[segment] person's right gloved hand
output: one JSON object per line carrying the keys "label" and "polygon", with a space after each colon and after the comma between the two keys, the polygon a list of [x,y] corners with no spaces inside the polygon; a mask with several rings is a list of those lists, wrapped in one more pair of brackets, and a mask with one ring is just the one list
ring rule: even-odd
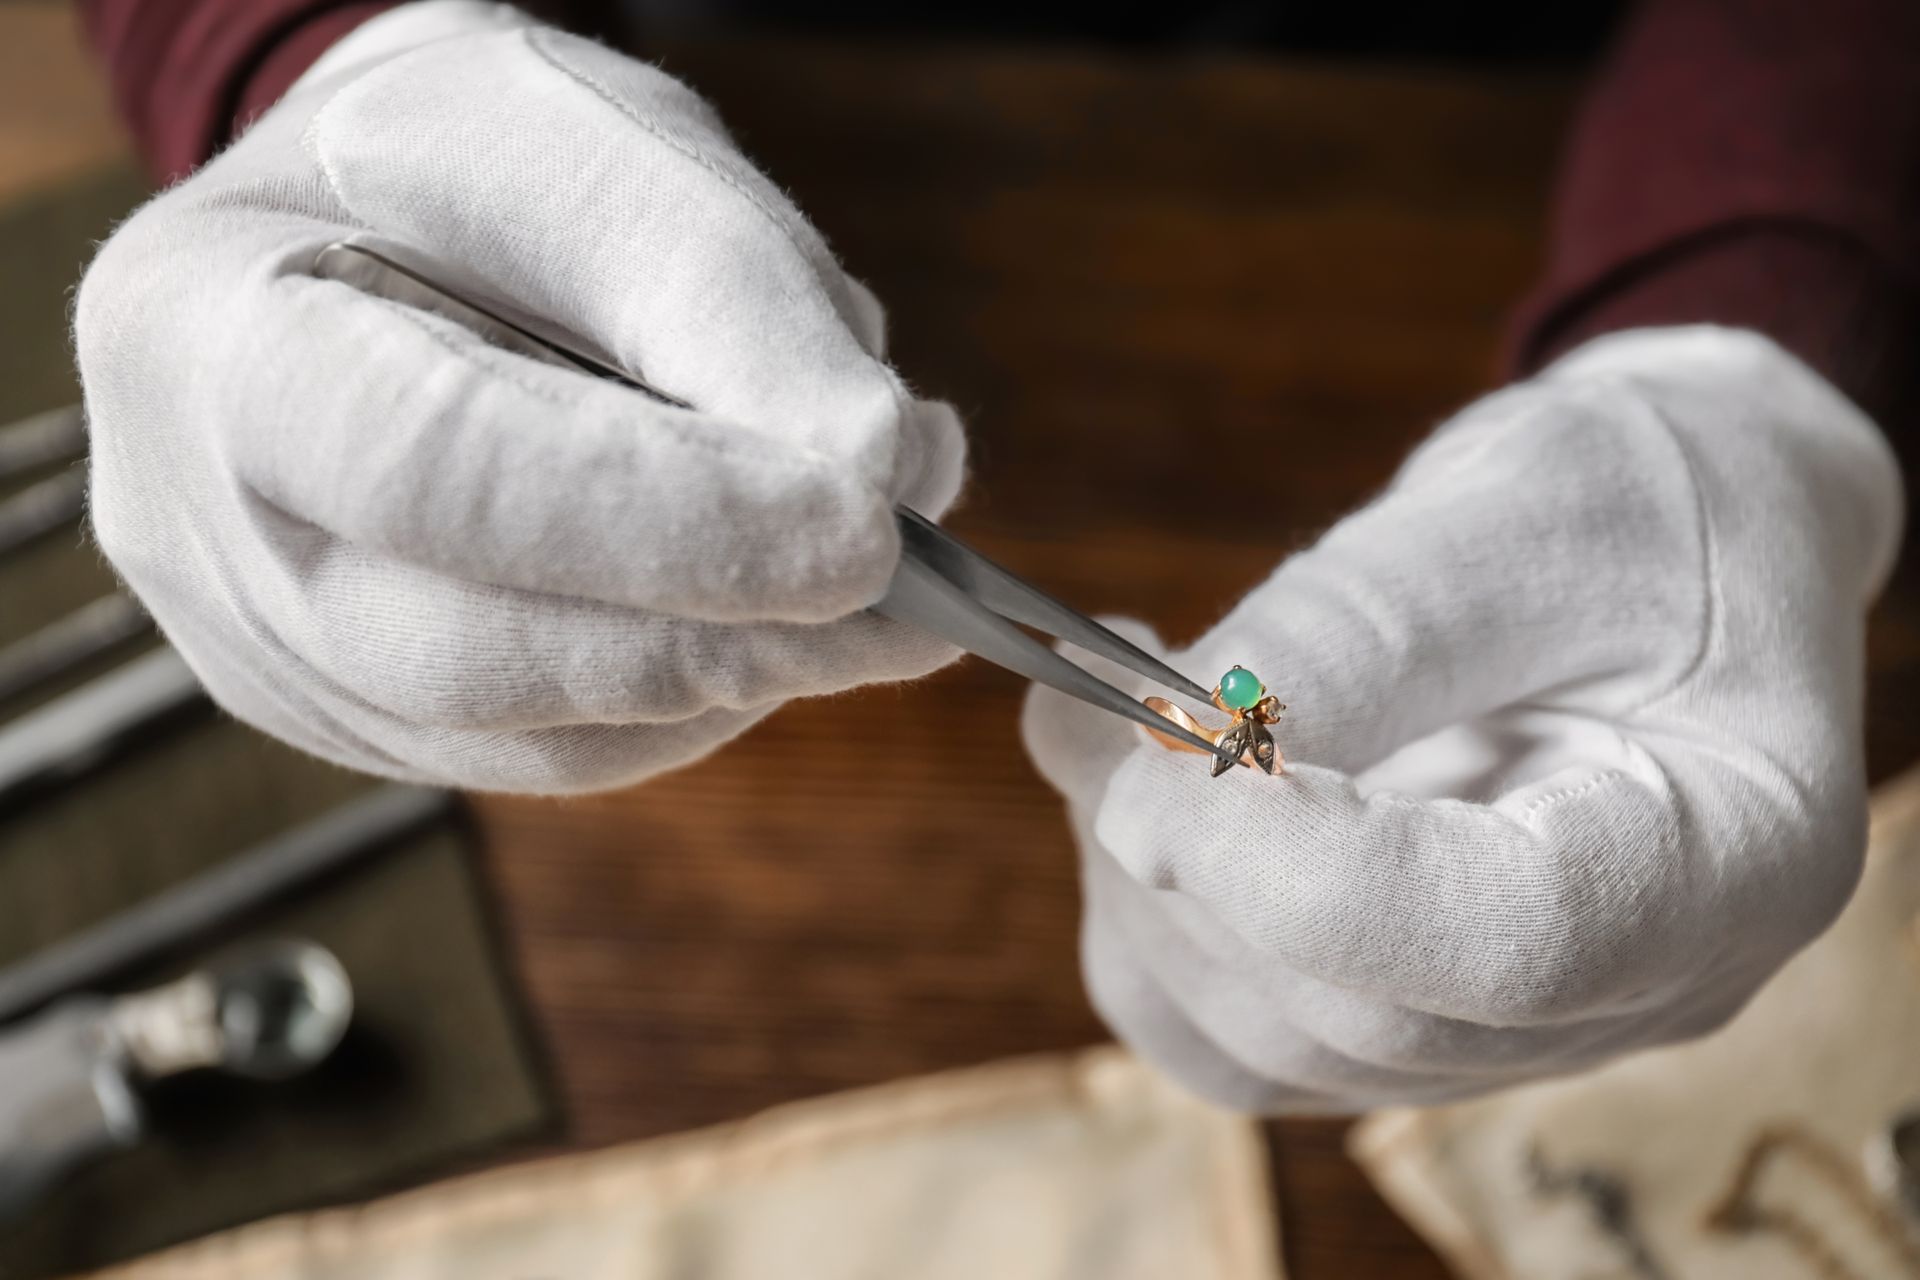
{"label": "person's right gloved hand", "polygon": [[[103,247],[80,288],[75,335],[92,437],[92,518],[103,550],[224,708],[326,759],[389,776],[490,789],[557,792],[623,784],[702,755],[789,698],[926,673],[957,655],[942,643],[864,611],[884,593],[900,552],[890,510],[899,501],[937,518],[957,494],[965,449],[951,409],[915,399],[884,361],[881,312],[779,190],[741,156],[706,103],[658,70],[492,5],[432,0],[375,19],[345,39],[231,149],[139,210]],[[366,233],[432,267],[452,289],[537,318],[694,407],[691,412],[490,347],[456,324],[312,276],[314,256],[333,240]]]}

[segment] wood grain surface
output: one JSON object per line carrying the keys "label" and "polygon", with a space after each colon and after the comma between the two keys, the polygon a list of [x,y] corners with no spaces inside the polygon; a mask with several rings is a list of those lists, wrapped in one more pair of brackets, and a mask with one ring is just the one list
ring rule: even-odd
{"label": "wood grain surface", "polygon": [[[817,220],[849,264],[889,304],[897,363],[925,390],[959,403],[973,432],[973,478],[953,527],[1022,574],[1086,609],[1144,616],[1170,638],[1202,630],[1287,552],[1373,491],[1430,425],[1490,382],[1501,318],[1536,264],[1545,181],[1570,97],[1567,81],[1278,64],[785,46],[670,49],[665,61],[719,103],[742,142]],[[714,758],[627,794],[576,801],[479,800],[506,912],[582,1143],[666,1133],[801,1096],[1102,1037],[1076,972],[1076,859],[1056,797],[1035,777],[1018,744],[1019,681],[973,662],[919,684],[792,706]],[[1295,1277],[1433,1277],[1445,1270],[1378,1199],[1343,1153],[1341,1123],[1275,1125],[1275,1168],[1289,1267]]]}
{"label": "wood grain surface", "polygon": [[[971,425],[973,480],[953,527],[1022,573],[1088,610],[1134,613],[1177,640],[1200,631],[1288,552],[1373,491],[1431,424],[1493,381],[1500,320],[1536,265],[1546,182],[1575,87],[1571,78],[1263,61],[786,44],[665,49],[665,63],[719,102],[732,127],[890,306],[896,360],[924,390],[957,401]],[[1057,802],[1020,753],[1017,680],[971,662],[922,683],[792,706],[713,759],[626,794],[571,801],[477,799],[506,925],[581,1146],[671,1132],[832,1090],[1102,1038],[1076,972],[1076,858]],[[1290,1273],[1301,1280],[1446,1274],[1344,1156],[1342,1123],[1285,1121],[1274,1125],[1275,1180]],[[99,122],[99,92],[69,48],[32,58],[17,37],[71,43],[44,3],[0,12],[1,90],[37,111],[36,123],[0,111],[0,194],[114,146]],[[1905,573],[1875,619],[1871,753],[1880,776],[1920,755],[1920,591]]]}

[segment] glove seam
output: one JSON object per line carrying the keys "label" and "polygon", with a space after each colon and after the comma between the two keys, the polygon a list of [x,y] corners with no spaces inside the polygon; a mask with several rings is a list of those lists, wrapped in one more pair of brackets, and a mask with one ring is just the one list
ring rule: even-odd
{"label": "glove seam", "polygon": [[[809,251],[792,220],[738,180],[699,148],[675,138],[656,121],[627,103],[591,73],[562,61],[535,38],[539,28],[525,28],[519,33],[527,48],[557,73],[588,90],[618,114],[667,147],[699,166],[744,200],[764,218],[806,264],[831,306],[835,295],[834,282],[825,274],[815,253]],[[911,399],[901,378],[889,364],[868,355],[884,376],[893,405],[895,419],[903,432],[909,420]],[[894,433],[888,472],[898,472],[900,432]],[[852,331],[837,305],[833,307],[837,318]],[[816,228],[820,251],[830,252]],[[896,488],[900,477],[893,476]]]}
{"label": "glove seam", "polygon": [[680,155],[692,161],[744,199],[773,226],[808,264],[817,281],[831,297],[831,282],[826,279],[813,255],[802,245],[789,220],[750,189],[742,184],[702,151],[674,137],[654,120],[625,103],[607,86],[589,73],[561,61],[535,40],[533,29],[522,29],[522,41],[540,60],[564,77],[584,87],[616,112]]}
{"label": "glove seam", "polygon": [[1625,718],[1640,715],[1663,701],[1680,694],[1706,665],[1723,610],[1720,605],[1719,552],[1712,518],[1700,480],[1698,462],[1688,442],[1662,409],[1643,400],[1643,406],[1672,442],[1684,462],[1686,483],[1692,500],[1697,527],[1699,568],[1700,620],[1694,651],[1688,662],[1664,688],[1650,695],[1624,713]]}
{"label": "glove seam", "polygon": [[[526,27],[449,35],[403,49],[336,87],[313,111],[301,133],[302,146],[317,167],[346,227],[376,235],[380,230],[355,214],[340,175],[329,161],[319,137],[347,91],[371,74],[390,72],[404,62],[459,41],[493,38],[505,34],[517,37],[534,56],[566,80],[577,85],[678,154],[688,158],[747,201],[802,258],[831,305],[833,290],[814,254],[808,253],[786,218],[697,149],[686,146],[644,116],[625,105],[603,83],[555,58],[533,38],[542,28]],[[677,440],[727,458],[764,463],[764,449],[752,447],[763,442],[830,478],[849,470],[846,459],[830,456],[808,446],[771,438],[743,423],[729,424],[754,435],[756,440],[736,453],[723,441],[690,435],[685,426],[663,418]],[[910,418],[911,398],[897,373],[886,362],[868,357],[884,377],[896,421],[903,431]],[[890,439],[888,472],[897,488],[901,433],[897,430]],[[885,502],[892,503],[892,493],[862,476],[856,478]],[[527,389],[526,383],[514,381],[514,385]]]}
{"label": "glove seam", "polygon": [[1706,665],[1721,615],[1717,539],[1701,482],[1697,459],[1684,436],[1660,406],[1640,386],[1638,378],[1628,375],[1604,379],[1601,386],[1623,391],[1652,424],[1669,440],[1682,462],[1696,530],[1699,604],[1699,624],[1691,655],[1670,680],[1618,713],[1623,721],[1643,714],[1658,704],[1681,693]]}
{"label": "glove seam", "polygon": [[1519,816],[1522,821],[1530,824],[1543,813],[1564,803],[1619,781],[1632,781],[1632,775],[1622,769],[1608,768],[1584,781],[1532,798],[1522,808]]}
{"label": "glove seam", "polygon": [[[782,451],[789,459],[830,478],[839,475],[844,468],[842,462],[806,445],[774,439],[744,424],[729,424],[755,437],[750,443],[737,448],[725,440],[699,435],[671,416],[663,416],[657,421],[678,443],[733,461],[751,462],[764,470],[769,462],[767,447]],[[334,168],[329,162],[317,138],[329,114],[356,79],[336,89],[313,113],[302,133],[303,145],[320,172],[339,211],[341,221],[346,227],[375,235],[381,234],[377,227],[356,215]],[[355,289],[356,295],[387,307],[410,322],[445,349],[487,376],[496,377],[553,406],[575,412],[580,406],[559,401],[550,392],[507,371],[489,368],[448,340],[446,336],[421,320],[416,310]],[[451,37],[408,48],[378,66],[384,71],[404,60],[454,40],[486,38],[500,33],[486,32]],[[898,416],[904,417],[904,390],[890,369],[882,363]],[[540,57],[561,74],[580,80],[529,43]],[[605,92],[596,86],[590,86],[598,97],[606,98]],[[530,40],[530,30],[524,29],[517,33]],[[317,277],[302,272],[302,278],[317,281]],[[882,499],[891,499],[869,484]],[[752,201],[751,193],[740,191]],[[788,233],[776,222],[776,229]],[[703,167],[714,168],[703,160]],[[764,210],[759,201],[753,203]]]}

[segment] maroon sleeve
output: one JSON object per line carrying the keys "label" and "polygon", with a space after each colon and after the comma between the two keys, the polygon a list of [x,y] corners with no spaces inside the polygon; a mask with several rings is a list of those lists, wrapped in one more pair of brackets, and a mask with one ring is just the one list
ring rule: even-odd
{"label": "maroon sleeve", "polygon": [[391,0],[106,0],[81,0],[80,9],[86,32],[105,63],[115,102],[153,173],[164,181],[184,175],[230,138],[237,124],[271,104],[326,47],[370,16],[391,6]]}
{"label": "maroon sleeve", "polygon": [[1518,317],[1509,342],[1514,370],[1524,373],[1596,334],[1634,326],[1707,321],[1760,329],[1816,367],[1889,428],[1913,393],[1920,269],[1920,4],[1912,0],[1648,0],[1632,15],[1596,80],[1570,142],[1556,195],[1545,279]]}

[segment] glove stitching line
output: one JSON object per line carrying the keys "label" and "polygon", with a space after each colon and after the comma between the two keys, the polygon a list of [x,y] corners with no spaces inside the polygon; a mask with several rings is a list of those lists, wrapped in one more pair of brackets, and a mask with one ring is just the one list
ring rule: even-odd
{"label": "glove stitching line", "polygon": [[[1634,372],[1601,371],[1584,384],[1567,380],[1562,364],[1583,358],[1577,354],[1570,355],[1538,377],[1541,386],[1553,386],[1585,404],[1604,419],[1620,400],[1625,400],[1668,440],[1682,462],[1695,527],[1700,586],[1699,629],[1691,655],[1671,679],[1615,714],[1622,720],[1637,716],[1677,693],[1696,676],[1709,657],[1720,613],[1717,546],[1693,450]],[[1497,398],[1533,383],[1523,383],[1494,394]],[[1602,344],[1616,340],[1617,334],[1595,340]]]}
{"label": "glove stitching line", "polygon": [[[360,298],[383,308],[407,321],[441,347],[484,376],[496,378],[553,407],[572,412],[581,411],[581,405],[560,399],[550,390],[523,378],[511,365],[504,369],[495,369],[423,320],[417,309],[336,281],[321,281],[319,277],[304,273],[298,278],[323,283],[339,283]],[[329,162],[318,138],[326,118],[357,80],[343,86],[315,111],[302,135],[303,143],[322,174],[347,223],[370,234],[379,234],[378,228],[354,213],[337,171]],[[736,453],[729,441],[691,434],[687,425],[664,415],[661,426],[678,442],[722,457],[764,464],[768,462],[762,449],[748,448]],[[824,465],[831,460],[806,447],[777,442],[797,454],[811,455],[811,460]],[[444,41],[435,41],[405,51],[382,65],[383,69]],[[476,338],[486,350],[501,350]],[[497,34],[478,33],[470,39]],[[522,29],[523,40],[530,33]]]}
{"label": "glove stitching line", "polygon": [[372,232],[376,229],[352,213],[350,204],[333,166],[329,164],[319,139],[323,124],[350,90],[358,87],[377,74],[387,72],[400,63],[418,59],[428,51],[439,52],[439,46],[452,42],[488,38],[497,32],[467,32],[415,44],[365,66],[339,84],[315,107],[300,135],[301,145],[325,178],[329,191],[347,215],[346,219],[363,230]]}
{"label": "glove stitching line", "polygon": [[[809,251],[792,218],[784,214],[694,146],[677,139],[653,118],[643,115],[590,73],[563,62],[536,40],[537,28],[522,30],[521,39],[532,52],[561,75],[586,88],[616,112],[677,153],[706,170],[760,213],[807,265],[838,319],[847,324],[839,306],[834,305],[834,284],[813,252]],[[868,359],[881,370],[893,403],[896,422],[903,426],[910,421],[910,399],[903,381],[891,366],[868,355]],[[890,471],[898,468],[899,436],[895,437]],[[931,449],[921,449],[922,472],[930,460]],[[822,237],[815,231],[820,251],[829,253]]]}
{"label": "glove stitching line", "polygon": [[1544,810],[1616,782],[1632,780],[1632,775],[1621,769],[1608,769],[1582,783],[1572,785],[1555,792],[1536,797],[1525,805],[1521,811],[1521,820],[1530,822]]}
{"label": "glove stitching line", "polygon": [[[620,103],[607,87],[559,62],[533,40],[538,28],[526,27],[511,31],[542,61],[564,77],[587,88],[596,97],[667,146],[705,168],[767,218],[808,265],[831,303],[832,286],[813,256],[802,247],[787,222],[750,190],[745,188],[703,154],[677,142],[655,125]],[[318,137],[347,92],[366,78],[359,75],[341,86],[315,109],[301,135],[302,145],[320,171],[346,223],[375,235],[379,229],[355,214],[339,174],[328,159]],[[728,453],[729,445],[713,438],[691,436],[688,428],[668,416],[662,423],[680,442],[711,450],[722,456],[765,464],[764,452],[750,445],[738,454]],[[829,477],[839,474],[845,464],[809,446],[771,439],[755,432],[755,436],[788,451],[797,461],[810,462]],[[495,38],[501,32],[479,32],[428,42],[403,51],[368,71],[389,72],[394,66],[454,40]],[[896,372],[882,361],[873,360],[885,377],[897,421],[907,422],[909,398]]]}
{"label": "glove stitching line", "polygon": [[534,39],[533,29],[522,31],[522,40],[542,61],[565,77],[585,87],[619,114],[677,153],[691,160],[743,198],[771,224],[808,265],[823,290],[831,299],[832,287],[816,259],[801,243],[791,221],[697,148],[676,138],[657,122],[621,100],[610,88],[589,73],[561,61]]}
{"label": "glove stitching line", "polygon": [[1662,701],[1679,694],[1706,665],[1722,610],[1719,606],[1720,583],[1717,545],[1694,453],[1671,420],[1638,385],[1638,378],[1626,376],[1607,380],[1613,387],[1626,389],[1638,409],[1668,438],[1684,464],[1684,476],[1691,499],[1696,533],[1700,583],[1699,631],[1691,657],[1669,682],[1620,713],[1622,720],[1642,715]]}

